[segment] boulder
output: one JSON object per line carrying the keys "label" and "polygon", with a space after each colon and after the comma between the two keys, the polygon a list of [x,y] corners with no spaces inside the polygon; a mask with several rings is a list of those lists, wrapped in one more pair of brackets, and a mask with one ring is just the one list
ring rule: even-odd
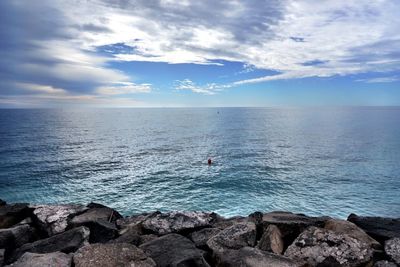
{"label": "boulder", "polygon": [[248,247],[244,247],[238,250],[227,250],[222,253],[217,255],[216,260],[216,267],[235,267],[239,266],[248,267],[294,267],[299,266],[296,262],[286,257],[257,249],[257,248]]}
{"label": "boulder", "polygon": [[213,228],[224,229],[236,224],[241,223],[246,223],[249,221],[249,217],[247,217],[237,216],[228,218],[224,218],[218,215],[216,215],[216,218],[212,225]]}
{"label": "boulder", "polygon": [[142,250],[131,244],[123,243],[117,243],[113,244],[92,244],[82,247],[74,254],[73,261],[75,267],[98,267],[121,266],[150,267],[155,267],[156,265],[154,261],[145,254]]}
{"label": "boulder", "polygon": [[372,266],[375,267],[397,267],[397,265],[395,263],[384,260],[380,260],[382,261],[378,261]]}
{"label": "boulder", "polygon": [[35,205],[30,207],[34,207],[33,216],[35,221],[39,226],[41,230],[45,232],[49,236],[61,233],[65,231],[67,227],[67,218],[75,215],[81,213],[88,209],[84,206],[80,205],[76,205],[70,204],[72,205]]}
{"label": "boulder", "polygon": [[146,213],[135,215],[130,216],[121,218],[116,220],[116,224],[119,229],[123,229],[127,227],[133,226],[141,223],[150,216],[151,216],[154,214],[159,214],[159,212],[154,212],[156,213]]}
{"label": "boulder", "polygon": [[368,235],[360,228],[353,223],[350,222],[345,220],[331,219],[327,221],[326,222],[324,228],[333,231],[337,233],[346,234],[358,240],[368,244],[372,247],[376,249],[381,249],[381,247],[380,243]]}
{"label": "boulder", "polygon": [[142,232],[141,229],[139,225],[136,225],[122,229],[119,233],[121,235],[117,238],[109,241],[111,243],[129,243],[134,245],[137,246],[141,244],[141,236]]}
{"label": "boulder", "polygon": [[400,238],[393,238],[386,241],[384,247],[385,252],[396,264],[400,265]]}
{"label": "boulder", "polygon": [[209,266],[204,257],[204,252],[196,248],[194,244],[187,238],[178,234],[168,234],[163,236],[149,242],[143,244],[139,247],[155,261],[158,267],[209,267]]}
{"label": "boulder", "polygon": [[141,235],[140,238],[139,245],[141,245],[145,243],[149,242],[158,238],[158,236],[153,234],[149,234],[145,235]]}
{"label": "boulder", "polygon": [[5,249],[0,249],[0,267],[3,266],[4,263]]}
{"label": "boulder", "polygon": [[97,220],[102,220],[110,222],[114,222],[118,219],[122,218],[122,216],[116,211],[110,208],[106,207],[102,208],[92,208],[84,212],[73,217],[70,221],[70,223],[75,224],[83,224],[86,222]]}
{"label": "boulder", "polygon": [[217,234],[211,237],[207,242],[208,247],[217,253],[222,252],[227,249],[239,249],[243,247],[248,246],[254,247],[256,243],[256,225],[250,221],[246,223],[239,223],[231,226],[223,230]]}
{"label": "boulder", "polygon": [[40,253],[49,253],[59,251],[66,253],[74,252],[75,251],[82,246],[88,244],[89,233],[89,229],[85,227],[78,227],[80,228],[75,228],[56,235],[52,236],[48,238],[25,244],[16,250],[10,259],[15,260],[22,256],[25,252]]}
{"label": "boulder", "polygon": [[332,231],[312,226],[303,231],[287,249],[284,254],[287,257],[300,261],[307,261],[310,266],[334,266],[338,263],[341,266],[348,266],[348,267],[365,265],[371,262],[374,252],[370,245],[344,234],[337,233]]}
{"label": "boulder", "polygon": [[35,239],[36,235],[35,234],[35,229],[30,226],[27,224],[22,224],[24,225],[19,225],[11,228],[1,229],[0,230],[0,248],[4,248],[8,250],[12,250],[21,246],[26,243],[31,242]]}
{"label": "boulder", "polygon": [[303,214],[296,214],[289,212],[277,211],[273,211],[275,212],[265,213],[263,216],[262,221],[263,229],[267,229],[267,228],[271,223],[277,226],[281,232],[284,243],[287,246],[292,243],[295,238],[308,227],[311,226],[323,227],[326,220],[331,219],[328,217],[310,217]]}
{"label": "boulder", "polygon": [[374,217],[370,217],[358,216],[354,214],[350,214],[347,220],[355,224],[362,229],[369,235],[379,242],[384,243],[385,240],[396,237],[400,237],[400,218],[394,218]]}
{"label": "boulder", "polygon": [[109,208],[95,208],[88,210],[81,214],[75,216],[68,221],[68,228],[72,228],[82,226],[87,226],[90,230],[90,237],[89,239],[90,243],[104,243],[115,238],[118,234],[118,230],[115,224],[115,221],[119,215],[117,212]]}
{"label": "boulder", "polygon": [[212,237],[221,232],[221,229],[215,228],[203,228],[202,230],[196,231],[192,233],[188,236],[194,243],[196,247],[203,249],[207,249],[207,241]]}
{"label": "boulder", "polygon": [[170,212],[166,213],[155,213],[145,219],[142,223],[142,227],[146,230],[159,235],[163,235],[171,233],[186,233],[194,231],[198,229],[206,227],[210,227],[212,223],[216,216],[215,213],[197,212]]}
{"label": "boulder", "polygon": [[261,250],[273,252],[277,254],[282,254],[284,247],[284,243],[282,237],[282,235],[278,227],[272,224],[267,227],[267,229],[263,231],[263,234],[257,245],[257,248],[261,249]]}
{"label": "boulder", "polygon": [[0,206],[0,229],[10,227],[14,225],[27,217],[31,216],[31,210],[26,203],[15,203],[17,204],[1,205]]}
{"label": "boulder", "polygon": [[70,267],[72,263],[72,256],[70,253],[69,255],[61,252],[56,252],[44,254],[40,254],[32,253],[27,252],[20,257],[16,262],[7,267]]}

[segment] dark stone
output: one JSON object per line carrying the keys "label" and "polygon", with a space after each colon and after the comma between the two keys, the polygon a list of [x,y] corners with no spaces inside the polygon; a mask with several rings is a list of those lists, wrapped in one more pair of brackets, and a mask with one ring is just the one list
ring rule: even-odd
{"label": "dark stone", "polygon": [[215,220],[216,215],[215,213],[199,212],[170,212],[166,213],[155,213],[148,217],[142,222],[142,226],[145,230],[149,231],[158,235],[162,235],[172,233],[183,233],[183,234],[192,232],[201,228],[210,227],[212,222]]}
{"label": "dark stone", "polygon": [[145,254],[142,250],[131,244],[123,243],[117,243],[113,244],[91,244],[80,248],[74,255],[73,259],[75,267],[100,267],[123,266],[148,267],[155,267],[156,265],[154,261]]}
{"label": "dark stone", "polygon": [[271,224],[267,227],[257,245],[258,248],[262,250],[267,251],[273,252],[277,254],[282,254],[284,247],[284,243],[282,238],[282,234],[277,226]]}
{"label": "dark stone", "polygon": [[158,267],[209,267],[209,266],[204,257],[204,252],[196,248],[194,244],[187,238],[178,234],[168,234],[146,243],[145,243],[139,247],[155,261]]}
{"label": "dark stone", "polygon": [[141,245],[148,242],[152,241],[158,238],[158,236],[153,234],[149,234],[145,235],[141,235],[140,238],[139,245]]}
{"label": "dark stone", "polygon": [[87,206],[87,207],[91,208],[90,209],[81,214],[74,217],[73,219],[82,220],[91,220],[95,219],[93,218],[106,220],[110,222],[116,222],[116,220],[121,219],[123,218],[121,214],[117,211],[111,208],[102,205],[100,204],[92,203]]}
{"label": "dark stone", "polygon": [[400,265],[400,238],[393,238],[386,241],[384,247],[385,252],[396,264]]}
{"label": "dark stone", "polygon": [[0,200],[0,206],[3,206],[7,204],[6,201],[5,201],[1,199]]}
{"label": "dark stone", "polygon": [[374,251],[369,244],[365,243],[347,235],[338,233],[328,230],[311,226],[304,231],[299,236],[287,249],[283,255],[298,261],[306,261],[311,266],[323,266],[324,263],[334,264],[333,258],[334,260],[340,263],[340,266],[350,267],[357,266],[363,266],[372,262],[373,255]]}
{"label": "dark stone", "polygon": [[25,252],[40,253],[49,253],[59,251],[66,253],[74,252],[83,245],[87,244],[89,236],[89,229],[85,227],[78,227],[53,236],[48,238],[25,244],[16,250],[11,258],[12,261],[17,259],[21,257]]}
{"label": "dark stone", "polygon": [[248,247],[244,247],[238,250],[227,250],[220,254],[216,254],[216,267],[279,267],[293,267],[300,266],[296,262],[286,257],[257,249],[257,248]]}
{"label": "dark stone", "polygon": [[67,222],[68,218],[77,214],[81,213],[88,209],[84,206],[80,205],[36,205],[30,206],[34,208],[33,215],[34,220],[38,225],[41,230],[49,236],[50,236],[64,232],[67,228]]}
{"label": "dark stone", "polygon": [[382,261],[377,261],[374,265],[373,267],[397,267],[397,265],[395,263],[384,260],[380,260]]}
{"label": "dark stone", "polygon": [[119,229],[124,229],[124,228],[136,225],[142,223],[145,219],[154,214],[160,214],[160,212],[155,212],[157,213],[146,213],[135,215],[130,216],[121,218],[116,220],[116,224]]}
{"label": "dark stone", "polygon": [[23,255],[14,263],[7,267],[70,267],[72,263],[72,254],[67,254],[60,252],[56,252],[43,254],[30,253],[28,252]]}
{"label": "dark stone", "polygon": [[274,211],[275,212],[265,213],[262,219],[263,229],[267,229],[267,228],[271,223],[277,226],[281,232],[282,236],[285,246],[285,248],[292,243],[295,238],[308,227],[311,226],[323,227],[326,220],[331,219],[328,217],[310,217],[303,214],[295,214],[290,212]]}
{"label": "dark stone", "polygon": [[248,222],[244,223],[239,223],[231,226],[221,231],[217,234],[211,237],[207,242],[208,247],[215,252],[222,252],[227,249],[239,249],[243,247],[248,246],[254,247],[256,243],[256,225],[252,222]]}
{"label": "dark stone", "polygon": [[328,256],[330,257],[325,258],[322,262],[317,264],[316,267],[341,267],[341,265],[334,257]]}
{"label": "dark stone", "polygon": [[111,243],[127,243],[132,244],[136,246],[139,246],[141,243],[141,236],[142,232],[139,225],[136,225],[131,227],[125,228],[119,232],[120,236],[118,238],[108,241]]}
{"label": "dark stone", "polygon": [[207,242],[209,239],[217,234],[223,230],[216,228],[205,228],[198,231],[196,231],[192,233],[188,236],[194,243],[196,246],[197,247],[203,249],[208,249]]}
{"label": "dark stone", "polygon": [[18,203],[14,204],[4,205],[0,206],[0,229],[5,228],[11,227],[22,220],[31,215],[32,209],[30,209],[26,203]]}
{"label": "dark stone", "polygon": [[400,218],[394,218],[374,217],[370,217],[358,216],[354,214],[350,214],[347,220],[355,224],[362,229],[369,235],[378,241],[382,243],[386,240],[392,238],[396,237],[400,237]]}
{"label": "dark stone", "polygon": [[104,243],[118,236],[118,230],[114,222],[117,220],[118,215],[112,209],[108,208],[95,208],[88,210],[83,213],[76,216],[69,220],[68,224],[68,228],[78,227],[81,226],[87,226],[90,230],[90,243]]}
{"label": "dark stone", "polygon": [[11,228],[1,229],[0,230],[0,249],[4,248],[10,251],[21,246],[26,243],[31,242],[35,239],[36,235],[35,234],[35,229],[30,226],[27,224],[22,224],[24,225],[19,225]]}
{"label": "dark stone", "polygon": [[236,216],[234,217],[228,218],[224,218],[218,215],[217,214],[216,219],[212,224],[212,227],[215,228],[221,229],[221,230],[232,226],[233,225],[240,223],[245,223],[249,222],[249,217]]}

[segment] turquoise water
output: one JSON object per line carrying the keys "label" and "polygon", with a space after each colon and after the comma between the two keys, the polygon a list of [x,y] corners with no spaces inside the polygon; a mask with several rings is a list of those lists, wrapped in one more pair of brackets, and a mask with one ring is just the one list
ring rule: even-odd
{"label": "turquoise water", "polygon": [[[351,211],[358,214],[400,217],[400,108],[361,108],[290,108],[284,109],[264,108],[155,109],[11,110],[0,110],[0,197],[10,202],[55,203],[97,201],[116,208],[125,214],[154,210],[201,210],[214,211],[224,215],[246,215],[256,210],[264,211],[285,210],[313,215],[328,215],[345,218]],[[215,162],[210,166],[206,165],[209,156]]]}

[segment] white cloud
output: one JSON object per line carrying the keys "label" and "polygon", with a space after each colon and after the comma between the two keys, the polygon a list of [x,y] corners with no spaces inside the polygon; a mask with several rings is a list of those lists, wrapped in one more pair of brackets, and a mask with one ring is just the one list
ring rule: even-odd
{"label": "white cloud", "polygon": [[97,90],[98,93],[102,95],[122,95],[140,93],[147,93],[151,92],[151,84],[138,84],[127,82],[125,83],[120,83],[119,85],[115,86],[109,86],[99,87]]}
{"label": "white cloud", "polygon": [[357,81],[369,83],[388,83],[393,82],[400,81],[400,78],[393,76],[389,77],[380,77],[365,79],[361,79],[357,80]]}
{"label": "white cloud", "polygon": [[188,90],[193,92],[198,93],[209,95],[213,95],[222,90],[228,88],[232,87],[232,85],[230,84],[222,84],[210,83],[203,85],[198,85],[189,79],[185,79],[183,80],[179,80],[175,81],[175,87],[173,87],[177,90]]}

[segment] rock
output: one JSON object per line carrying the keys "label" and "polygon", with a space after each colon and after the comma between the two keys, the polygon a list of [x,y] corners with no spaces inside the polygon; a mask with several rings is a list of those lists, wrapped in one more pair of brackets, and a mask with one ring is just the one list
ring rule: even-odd
{"label": "rock", "polygon": [[0,205],[0,229],[10,227],[14,225],[27,217],[31,216],[31,210],[26,203],[15,203],[17,204],[4,205]]}
{"label": "rock", "polygon": [[150,216],[143,221],[142,225],[145,230],[150,231],[159,235],[163,235],[171,233],[185,233],[196,230],[200,228],[209,227],[215,218],[216,215],[213,213],[199,212],[171,212],[167,213],[156,213]]}
{"label": "rock", "polygon": [[155,261],[158,267],[209,267],[209,266],[204,257],[204,252],[196,248],[194,244],[187,238],[178,234],[168,234],[151,241],[143,244],[139,247]]}
{"label": "rock", "polygon": [[384,243],[385,240],[396,237],[400,237],[400,218],[392,218],[374,217],[370,217],[358,216],[354,214],[350,214],[347,220],[355,224],[362,229],[369,235],[379,242]]}
{"label": "rock", "polygon": [[227,249],[239,249],[246,246],[250,246],[254,247],[256,243],[256,228],[255,224],[251,222],[245,223],[239,223],[225,229],[210,238],[207,242],[207,246],[215,252],[222,252]]}
{"label": "rock", "polygon": [[374,267],[397,267],[397,265],[395,263],[383,260],[379,261],[374,264]]}
{"label": "rock", "polygon": [[110,208],[104,207],[106,208],[92,208],[80,214],[73,217],[70,221],[70,223],[75,224],[83,224],[90,221],[98,220],[102,220],[110,222],[114,222],[118,219],[122,218],[122,216],[116,211]]}
{"label": "rock", "polygon": [[311,226],[323,227],[326,220],[331,219],[328,217],[311,217],[301,214],[295,214],[290,212],[274,211],[275,212],[265,213],[263,216],[262,221],[263,229],[267,229],[267,228],[271,223],[277,226],[281,232],[284,243],[287,246],[292,243],[295,238],[308,227]]}
{"label": "rock", "polygon": [[4,262],[5,249],[0,249],[0,267],[3,266]]}
{"label": "rock", "polygon": [[74,252],[75,251],[82,246],[88,244],[89,233],[89,229],[85,227],[78,227],[80,228],[75,228],[56,235],[52,236],[48,238],[25,244],[15,251],[12,257],[12,261],[17,259],[26,252],[39,253],[49,253],[59,251],[66,253]]}
{"label": "rock", "polygon": [[145,219],[154,214],[159,214],[159,212],[155,212],[157,213],[147,213],[135,215],[130,216],[121,218],[116,220],[116,224],[119,229],[124,229],[124,228],[136,225],[142,223]]}
{"label": "rock", "polygon": [[386,253],[396,264],[400,265],[400,238],[394,238],[390,239],[385,242],[384,249]]}
{"label": "rock", "polygon": [[67,227],[67,221],[68,217],[73,216],[88,209],[84,206],[80,205],[76,205],[70,204],[72,205],[36,205],[32,206],[34,209],[33,213],[34,219],[38,224],[42,231],[44,231],[49,236],[61,233],[65,231]]}
{"label": "rock", "polygon": [[115,238],[118,234],[118,230],[114,222],[118,217],[118,213],[109,208],[94,208],[76,216],[69,220],[68,224],[68,228],[78,227],[81,226],[87,226],[90,230],[90,237],[89,239],[90,243],[104,243],[110,240]]}
{"label": "rock", "polygon": [[325,222],[325,229],[333,231],[337,233],[346,234],[358,240],[368,244],[372,247],[378,249],[382,248],[381,247],[380,243],[368,235],[360,228],[353,223],[352,223],[348,221],[335,219],[331,219]]}
{"label": "rock", "polygon": [[277,226],[271,224],[267,227],[257,245],[258,248],[265,251],[269,251],[273,252],[277,254],[282,254],[284,247],[284,243],[282,238],[282,234]]}
{"label": "rock", "polygon": [[142,232],[139,225],[133,225],[135,226],[125,228],[119,232],[120,236],[118,238],[108,241],[111,243],[127,243],[132,244],[136,246],[139,246],[141,243],[141,236]]}
{"label": "rock", "polygon": [[61,252],[56,252],[44,254],[40,254],[32,253],[27,252],[20,257],[16,262],[7,267],[70,267],[72,263],[72,256]]}
{"label": "rock", "polygon": [[212,227],[215,228],[221,229],[222,230],[236,224],[241,223],[246,223],[250,220],[249,219],[248,217],[237,216],[229,218],[224,218],[218,215],[217,214],[216,219],[212,224]]}
{"label": "rock", "polygon": [[4,248],[8,250],[12,250],[21,246],[26,243],[31,242],[33,241],[36,236],[35,233],[35,229],[30,226],[26,224],[22,224],[24,225],[19,225],[11,228],[1,229],[0,230],[0,248]]}
{"label": "rock", "polygon": [[[316,227],[309,227],[296,238],[294,242],[287,249],[284,254],[286,256],[293,259],[303,261],[301,260],[307,261],[310,266],[322,266],[321,264],[329,262],[331,267],[333,262],[339,262],[341,266],[360,266],[368,263],[372,260],[373,254],[373,249],[367,244],[347,235]],[[332,259],[325,260],[330,257]]]}
{"label": "rock", "polygon": [[158,236],[153,234],[150,234],[146,235],[141,235],[140,238],[139,245],[141,245],[145,243],[149,242],[158,238]]}
{"label": "rock", "polygon": [[123,243],[116,243],[114,244],[92,244],[82,247],[74,254],[73,261],[75,267],[102,267],[117,266],[152,267],[156,266],[155,262],[145,254],[142,250],[131,244]]}
{"label": "rock", "polygon": [[5,201],[1,199],[0,200],[0,206],[5,206],[7,204],[6,201]]}
{"label": "rock", "polygon": [[299,266],[292,260],[286,257],[257,249],[258,248],[244,247],[238,250],[227,250],[223,253],[217,255],[216,260],[216,267],[235,267],[239,266],[248,267],[294,267]]}
{"label": "rock", "polygon": [[198,231],[196,231],[192,233],[188,236],[194,243],[196,247],[203,249],[207,249],[207,241],[212,237],[221,232],[221,229],[215,228],[205,228]]}

